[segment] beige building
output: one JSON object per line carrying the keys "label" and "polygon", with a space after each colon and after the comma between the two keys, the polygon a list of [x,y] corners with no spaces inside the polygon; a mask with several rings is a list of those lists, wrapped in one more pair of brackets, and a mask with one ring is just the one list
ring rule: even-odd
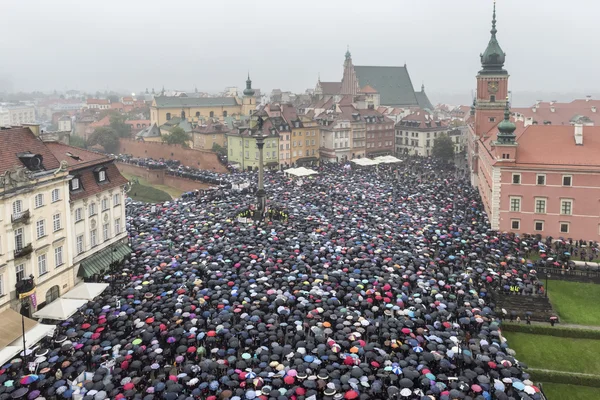
{"label": "beige building", "polygon": [[178,117],[182,118],[194,123],[206,118],[217,118],[222,119],[228,116],[240,115],[242,108],[240,100],[234,97],[209,97],[199,98],[158,96],[153,99],[150,109],[151,124],[156,124],[160,126],[173,118]]}
{"label": "beige building", "polygon": [[193,144],[192,148],[197,149],[212,150],[215,144],[223,148],[225,148],[227,144],[226,134],[230,131],[227,126],[216,119],[208,119],[206,123],[196,126],[191,132]]}
{"label": "beige building", "polygon": [[23,105],[9,105],[4,107],[0,107],[2,115],[0,118],[1,123],[2,122],[1,126],[20,126],[25,123],[35,123],[35,109],[33,106]]}
{"label": "beige building", "polygon": [[[0,311],[10,307],[17,309],[25,307],[27,316],[57,298],[59,294],[70,289],[75,283],[75,274],[72,267],[69,240],[71,236],[70,216],[68,212],[68,172],[64,163],[62,164],[34,134],[29,128],[3,129],[0,135],[0,217]],[[28,289],[22,294],[23,300],[18,299],[22,288]]]}
{"label": "beige building", "polygon": [[74,274],[77,280],[90,278],[96,275],[102,276],[112,264],[120,261],[131,252],[127,244],[125,205],[125,188],[128,182],[119,172],[111,157],[58,143],[47,143],[47,146],[54,155],[68,165],[70,179],[69,188],[69,203],[68,212],[72,227],[69,243]]}

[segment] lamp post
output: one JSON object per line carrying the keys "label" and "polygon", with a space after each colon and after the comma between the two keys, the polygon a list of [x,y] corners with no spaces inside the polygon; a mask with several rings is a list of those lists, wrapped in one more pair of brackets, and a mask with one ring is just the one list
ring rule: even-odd
{"label": "lamp post", "polygon": [[548,278],[552,277],[551,276],[551,274],[547,272],[546,275],[546,288],[545,293],[547,298],[548,296]]}

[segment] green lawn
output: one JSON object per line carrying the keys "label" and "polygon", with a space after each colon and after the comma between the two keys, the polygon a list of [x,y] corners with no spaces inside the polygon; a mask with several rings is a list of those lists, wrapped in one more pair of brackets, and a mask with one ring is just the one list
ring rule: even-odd
{"label": "green lawn", "polygon": [[551,383],[543,383],[543,387],[544,393],[548,396],[549,400],[589,400],[598,398],[600,393],[600,388],[561,384]]}
{"label": "green lawn", "polygon": [[134,183],[131,188],[128,194],[133,200],[145,202],[150,203],[155,203],[167,201],[172,199],[170,195],[164,191],[161,190],[154,187],[143,185],[138,183]]}
{"label": "green lawn", "polygon": [[554,309],[556,310],[560,317],[560,322],[574,324],[600,326],[600,307],[598,307],[598,301],[600,298],[600,285],[591,283],[585,283],[550,280],[548,284],[548,294]]}
{"label": "green lawn", "polygon": [[164,185],[151,184],[143,178],[138,176],[122,172],[122,175],[127,179],[131,181],[137,180],[141,185],[155,188],[160,190],[169,194],[171,198],[167,200],[171,200],[173,198],[179,198],[183,192],[180,190]]}
{"label": "green lawn", "polygon": [[507,338],[509,347],[516,351],[516,358],[524,362],[529,366],[533,368],[592,374],[600,375],[600,340],[563,338],[512,332],[504,332],[503,335]]}

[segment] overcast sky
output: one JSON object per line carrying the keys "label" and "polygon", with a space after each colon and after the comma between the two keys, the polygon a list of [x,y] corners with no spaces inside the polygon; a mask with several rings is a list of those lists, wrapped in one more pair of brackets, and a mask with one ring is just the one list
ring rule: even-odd
{"label": "overcast sky", "polygon": [[[484,51],[490,36],[493,0],[309,0],[297,1],[275,0],[105,0],[98,2],[75,0],[0,0],[0,56],[2,60],[0,79],[9,80],[14,90],[53,90],[76,89],[92,91],[109,89],[138,91],[146,88],[193,89],[196,85],[200,91],[217,92],[228,86],[243,87],[248,69],[256,87],[269,91],[274,88],[299,92],[314,87],[319,72],[323,81],[341,80],[344,54],[349,44],[355,65],[407,65],[415,88],[424,82],[429,93],[470,93],[475,85],[475,76],[479,68],[479,54]],[[591,92],[600,90],[597,68],[600,56],[596,50],[600,29],[597,18],[600,13],[600,2],[589,0],[497,0],[498,40],[507,55],[506,67],[511,75],[511,90]]]}

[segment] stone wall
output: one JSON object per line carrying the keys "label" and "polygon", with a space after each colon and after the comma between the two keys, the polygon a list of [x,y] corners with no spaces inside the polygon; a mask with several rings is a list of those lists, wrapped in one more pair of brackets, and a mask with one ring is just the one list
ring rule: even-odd
{"label": "stone wall", "polygon": [[117,162],[116,164],[119,170],[123,173],[137,176],[142,178],[152,185],[163,185],[178,189],[184,192],[192,191],[198,189],[206,189],[212,186],[211,185],[201,182],[165,174],[165,170],[159,169],[149,169],[135,165]]}
{"label": "stone wall", "polygon": [[119,139],[120,144],[118,152],[122,154],[129,154],[135,157],[147,157],[155,159],[171,159],[180,161],[184,165],[190,167],[224,173],[228,172],[226,168],[220,163],[217,156],[214,152],[206,150],[186,149],[178,145],[170,145],[160,142],[145,142],[128,139]]}

